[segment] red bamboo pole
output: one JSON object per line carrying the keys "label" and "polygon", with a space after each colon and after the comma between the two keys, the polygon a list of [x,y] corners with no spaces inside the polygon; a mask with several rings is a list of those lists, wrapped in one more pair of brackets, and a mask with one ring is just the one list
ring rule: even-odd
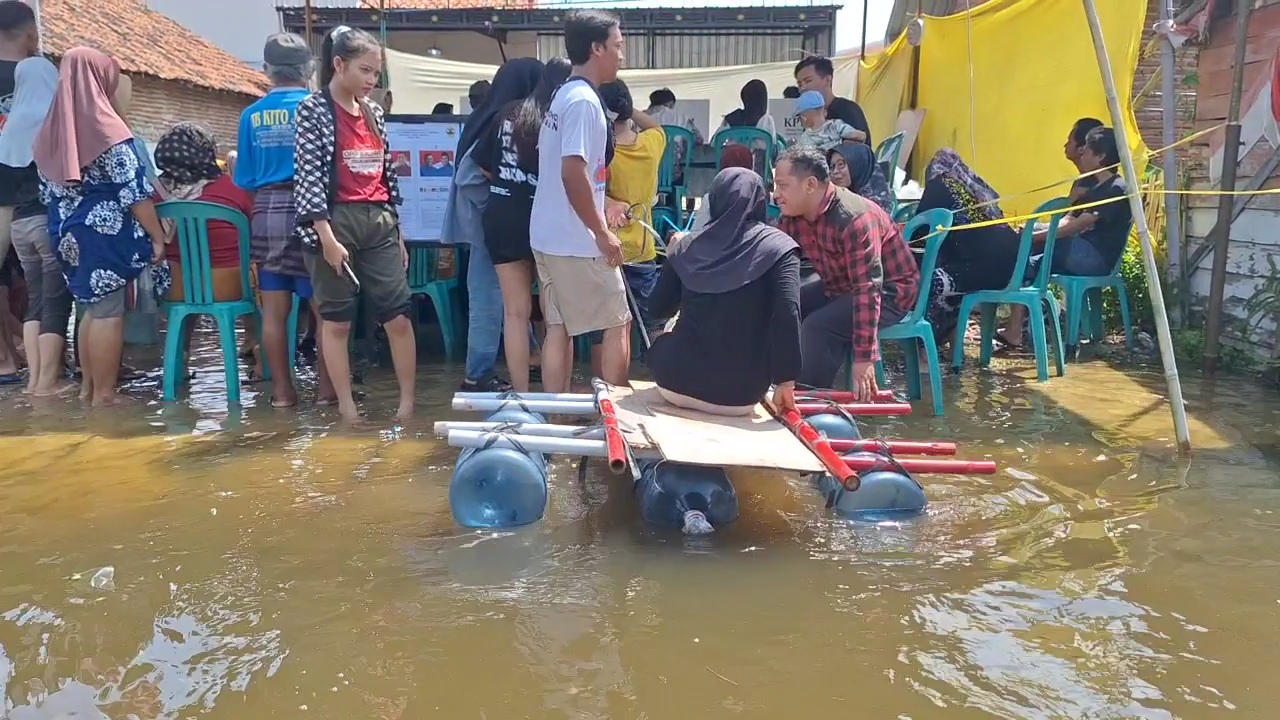
{"label": "red bamboo pole", "polygon": [[841,439],[827,439],[832,448],[840,452],[859,451],[866,451],[875,452],[885,450],[894,455],[954,456],[958,450],[955,443],[943,442],[883,441],[873,439],[847,440]]}
{"label": "red bamboo pole", "polygon": [[[795,393],[799,401],[817,400],[824,400],[836,402],[858,402],[859,398],[857,393],[849,391],[821,390],[808,390]],[[891,390],[878,390],[874,396],[874,402],[895,402],[896,398]]]}
{"label": "red bamboo pole", "polygon": [[824,403],[797,403],[800,414],[806,416],[822,414],[838,414],[842,411],[854,416],[877,416],[906,415],[910,414],[912,409],[910,403],[842,403],[838,404]]}
{"label": "red bamboo pole", "polygon": [[872,457],[853,457],[843,459],[853,471],[862,472],[880,469],[892,469],[895,463],[907,472],[914,473],[995,474],[997,470],[995,461],[977,461],[941,460],[914,458],[894,458],[892,463],[884,458]]}
{"label": "red bamboo pole", "polygon": [[605,439],[609,469],[615,474],[621,474],[626,471],[628,464],[627,447],[618,426],[615,407],[608,394],[608,385],[598,378],[592,378],[592,385],[595,395],[597,407],[601,415],[605,431]]}

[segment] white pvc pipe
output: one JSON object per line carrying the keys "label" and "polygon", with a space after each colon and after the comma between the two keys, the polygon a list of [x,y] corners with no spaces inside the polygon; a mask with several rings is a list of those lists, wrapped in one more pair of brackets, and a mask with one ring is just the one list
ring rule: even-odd
{"label": "white pvc pipe", "polygon": [[454,396],[451,409],[461,411],[473,411],[492,412],[502,410],[524,410],[533,412],[575,415],[597,415],[598,411],[593,401],[526,400],[489,398],[475,399]]}
{"label": "white pvc pipe", "polygon": [[455,392],[454,399],[460,398],[470,400],[485,399],[522,400],[582,402],[594,402],[594,395],[585,393],[545,393],[541,392],[519,393],[469,392]]}
{"label": "white pvc pipe", "polygon": [[604,429],[599,427],[588,427],[569,425],[523,423],[514,425],[502,422],[471,422],[441,421],[434,423],[434,434],[439,437],[447,437],[449,433],[454,431],[491,432],[509,428],[512,433],[521,436],[531,436],[602,440],[604,436]]}
{"label": "white pvc pipe", "polygon": [[605,441],[598,439],[577,439],[557,437],[531,436],[461,430],[449,430],[448,435],[448,442],[450,446],[480,448],[495,447],[538,452],[579,456],[607,457]]}

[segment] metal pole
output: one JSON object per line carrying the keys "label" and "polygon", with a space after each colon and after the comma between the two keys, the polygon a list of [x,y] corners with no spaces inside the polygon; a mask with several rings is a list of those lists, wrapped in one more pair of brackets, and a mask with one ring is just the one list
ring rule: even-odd
{"label": "metal pole", "polygon": [[1220,184],[1221,189],[1214,245],[1210,292],[1205,332],[1204,371],[1208,376],[1216,373],[1223,320],[1223,305],[1234,197],[1228,193],[1234,192],[1239,156],[1241,126],[1239,121],[1249,20],[1254,0],[1244,0],[1239,3],[1235,40],[1232,84],[1223,149],[1223,163]]}
{"label": "metal pole", "polygon": [[[1167,147],[1177,141],[1177,102],[1175,76],[1175,52],[1169,33],[1173,28],[1173,0],[1160,0],[1160,20],[1165,29],[1165,40],[1161,45],[1161,64],[1163,139],[1162,145]],[[1165,206],[1168,266],[1168,278],[1178,281],[1181,276],[1180,262],[1182,241],[1181,232],[1181,203],[1178,194],[1165,194]],[[1166,151],[1163,157],[1164,185],[1166,189],[1178,189],[1178,160],[1176,151]]]}
{"label": "metal pole", "polygon": [[1154,313],[1157,333],[1173,417],[1179,454],[1189,454],[1191,447],[1185,406],[1183,400],[1161,285],[1140,191],[1140,177],[1136,172],[1114,79],[1094,0],[1083,0],[1084,11],[1087,18],[1116,138],[1124,176],[1126,181],[1131,212],[1136,226],[1143,255],[1147,285]]}
{"label": "metal pole", "polygon": [[861,32],[861,52],[859,58],[859,64],[865,59],[866,49],[867,28],[869,12],[869,4],[870,0],[864,0],[863,5],[863,12]]}

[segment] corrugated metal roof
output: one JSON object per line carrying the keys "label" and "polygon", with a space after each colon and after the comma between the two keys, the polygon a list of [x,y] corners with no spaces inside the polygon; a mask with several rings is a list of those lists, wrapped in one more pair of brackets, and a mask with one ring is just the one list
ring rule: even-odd
{"label": "corrugated metal roof", "polygon": [[[625,66],[634,69],[709,67],[739,65],[800,60],[803,51],[818,52],[827,48],[826,31],[806,35],[800,33],[763,35],[653,34],[630,34],[625,36]],[[539,58],[544,60],[565,54],[563,35],[558,34],[539,34],[538,39]]]}

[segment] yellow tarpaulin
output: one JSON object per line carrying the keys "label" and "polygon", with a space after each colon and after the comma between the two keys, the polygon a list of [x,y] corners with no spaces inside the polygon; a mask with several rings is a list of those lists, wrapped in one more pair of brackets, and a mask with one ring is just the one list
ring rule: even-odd
{"label": "yellow tarpaulin", "polygon": [[[952,147],[1001,194],[1011,198],[1001,205],[1007,214],[1028,212],[1041,202],[1067,193],[1066,186],[1019,197],[1011,197],[1076,174],[1073,166],[1063,158],[1062,148],[1072,122],[1081,117],[1095,117],[1111,125],[1088,26],[1080,0],[991,0],[965,14],[925,19],[921,48],[917,106],[927,111],[914,151],[914,175],[918,180],[928,160],[939,148]],[[867,59],[860,71],[859,102],[867,113],[874,137],[887,138],[899,112],[908,102],[912,48],[901,38],[883,52]],[[1145,152],[1132,110],[1131,94],[1140,48],[1147,2],[1114,0],[1097,5],[1135,157]]]}

